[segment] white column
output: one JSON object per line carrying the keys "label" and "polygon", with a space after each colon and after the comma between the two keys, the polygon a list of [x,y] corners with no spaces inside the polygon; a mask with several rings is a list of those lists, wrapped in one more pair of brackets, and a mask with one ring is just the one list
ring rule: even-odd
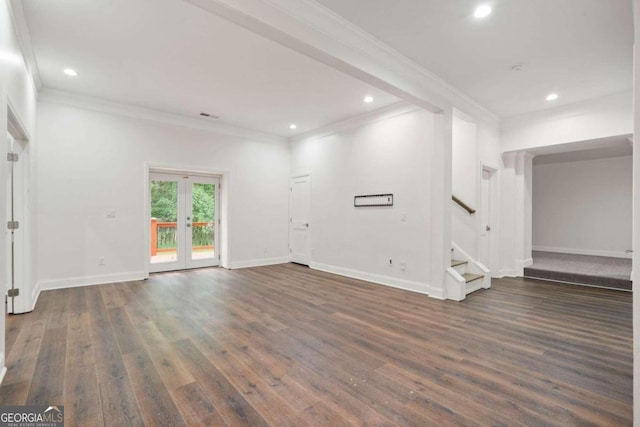
{"label": "white column", "polygon": [[516,183],[515,187],[517,204],[516,209],[516,252],[515,267],[517,276],[523,276],[525,267],[531,265],[532,261],[532,161],[535,155],[525,152],[519,152],[516,156],[516,169],[515,171]]}
{"label": "white column", "polygon": [[526,152],[512,152],[503,154],[503,170],[501,176],[501,218],[500,222],[501,230],[501,267],[500,276],[523,276],[525,267],[531,264],[532,248],[532,160],[534,156]]}
{"label": "white column", "polygon": [[640,246],[640,127],[640,0],[634,0],[635,41],[634,46],[634,128],[633,151],[633,257],[632,279],[633,285],[633,326],[634,382],[634,426],[640,427]]}
{"label": "white column", "polygon": [[503,169],[501,174],[500,191],[501,196],[500,235],[500,258],[501,262],[499,276],[515,276],[515,264],[516,240],[515,236],[516,224],[516,153],[506,153],[502,155]]}
{"label": "white column", "polygon": [[434,114],[434,132],[432,156],[430,164],[431,168],[431,194],[430,240],[429,296],[440,299],[446,299],[445,272],[450,265],[450,257],[452,232],[451,228],[452,164],[452,110],[448,109],[442,113]]}

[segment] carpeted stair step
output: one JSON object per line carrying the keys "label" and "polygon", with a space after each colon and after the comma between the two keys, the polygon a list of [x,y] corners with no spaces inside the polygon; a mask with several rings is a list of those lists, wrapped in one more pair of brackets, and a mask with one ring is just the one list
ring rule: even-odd
{"label": "carpeted stair step", "polygon": [[464,278],[466,283],[469,283],[482,278],[485,276],[481,275],[468,273],[464,273],[466,274],[462,274],[463,278]]}

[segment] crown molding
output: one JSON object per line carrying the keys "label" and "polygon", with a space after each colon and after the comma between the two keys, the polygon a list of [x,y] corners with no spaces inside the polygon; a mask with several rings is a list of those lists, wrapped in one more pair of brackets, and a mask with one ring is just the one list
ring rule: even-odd
{"label": "crown molding", "polygon": [[388,119],[415,111],[422,110],[422,108],[404,101],[396,103],[362,114],[324,126],[308,132],[291,137],[290,140],[293,143],[305,140],[323,138],[341,132],[354,128],[360,127],[364,125]]}
{"label": "crown molding", "polygon": [[546,109],[503,118],[501,124],[501,130],[505,131],[520,127],[524,125],[541,123],[580,116],[587,112],[595,111],[602,108],[624,102],[628,104],[630,110],[632,109],[633,101],[633,91],[623,91],[599,97]]}
{"label": "crown molding", "polygon": [[11,0],[7,2],[11,15],[18,42],[28,70],[33,80],[35,86],[39,91],[43,86],[41,76],[33,48],[28,27],[26,21],[22,4],[20,0]]}
{"label": "crown molding", "polygon": [[279,143],[287,142],[289,138],[221,123],[212,123],[206,119],[194,118],[133,105],[110,101],[99,98],[46,88],[39,92],[38,102],[52,103],[121,116],[153,121],[161,123],[207,131],[245,139]]}
{"label": "crown molding", "polygon": [[499,117],[440,78],[327,8],[312,0],[184,0],[200,8],[237,24],[251,31],[359,79],[430,111],[438,113],[455,107],[479,120],[497,127],[500,123]]}

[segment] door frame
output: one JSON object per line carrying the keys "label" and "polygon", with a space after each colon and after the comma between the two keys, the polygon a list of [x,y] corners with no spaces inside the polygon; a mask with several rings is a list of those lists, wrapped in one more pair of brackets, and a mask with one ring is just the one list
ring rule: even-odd
{"label": "door frame", "polygon": [[[20,292],[18,296],[14,297],[12,313],[17,314],[32,311],[40,290],[32,284],[32,261],[33,235],[31,231],[31,211],[33,192],[30,191],[31,183],[31,172],[33,159],[31,155],[32,146],[30,140],[30,136],[8,97],[6,108],[7,126],[4,134],[10,134],[16,143],[22,146],[19,162],[18,172],[21,176],[22,191],[17,195],[22,206],[22,218],[18,218],[21,234],[21,243],[13,255],[18,259],[14,261],[14,268],[16,281],[15,286]],[[11,259],[10,243],[12,239],[6,228],[7,221],[2,222],[7,238],[6,246],[9,250],[3,264],[10,267]],[[8,170],[10,166],[6,156],[8,152],[8,140],[4,140],[3,159],[6,166],[5,180],[9,179]],[[7,277],[2,279],[5,284],[4,295],[11,284],[10,279],[11,272],[7,271]],[[11,300],[7,298],[7,312],[11,306]],[[5,200],[8,200],[9,195],[5,195]],[[8,205],[5,209],[8,213]]]}
{"label": "door frame", "polygon": [[229,242],[229,232],[231,220],[228,214],[230,205],[230,199],[229,195],[232,181],[232,174],[227,170],[200,168],[196,168],[189,166],[171,164],[156,162],[144,162],[143,175],[142,183],[143,187],[142,226],[144,243],[141,250],[143,254],[144,266],[144,279],[149,277],[151,264],[149,254],[150,230],[148,222],[150,215],[150,173],[161,173],[178,174],[202,176],[219,178],[220,186],[218,197],[219,205],[216,209],[220,223],[218,226],[218,236],[220,260],[219,267],[230,269],[231,252]]}
{"label": "door frame", "polygon": [[[290,189],[289,196],[289,210],[288,215],[290,219],[290,223],[288,225],[288,242],[289,252],[288,254],[289,262],[293,262],[291,258],[291,222],[293,205],[292,200],[293,195],[292,192],[292,181],[297,178],[307,177],[309,182],[310,191],[309,195],[310,211],[310,217],[309,219],[310,223],[313,223],[312,218],[311,220],[313,210],[311,209],[312,203],[312,178],[311,173],[300,173],[302,174],[291,175],[289,178],[289,184]],[[309,245],[308,266],[311,266],[313,262],[313,258],[312,239],[311,230],[308,230],[307,236]]]}
{"label": "door frame", "polygon": [[[486,171],[490,173],[490,185],[491,191],[489,203],[491,207],[491,232],[489,235],[489,262],[486,266],[491,272],[491,277],[499,277],[499,264],[500,258],[499,250],[500,218],[500,170],[498,166],[481,160],[479,164],[477,182],[477,198],[479,206],[482,204],[482,186],[483,172]],[[482,224],[481,215],[477,215],[476,221],[477,239],[477,246],[478,262],[481,252],[482,240],[480,236]]]}

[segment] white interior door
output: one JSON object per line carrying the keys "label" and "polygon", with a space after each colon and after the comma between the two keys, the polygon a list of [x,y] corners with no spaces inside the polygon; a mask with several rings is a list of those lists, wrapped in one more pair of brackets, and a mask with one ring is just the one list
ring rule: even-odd
{"label": "white interior door", "polygon": [[219,217],[218,213],[220,184],[217,177],[161,173],[150,173],[150,235],[150,272],[168,271],[219,265]]}
{"label": "white interior door", "polygon": [[26,224],[25,218],[26,166],[24,143],[8,134],[8,157],[9,163],[7,181],[7,214],[8,222],[6,230],[7,236],[7,261],[6,276],[7,313],[21,313],[28,310],[24,305],[24,294],[20,294],[19,289],[24,289],[26,268],[25,269],[26,234],[25,230]]}
{"label": "white interior door", "polygon": [[311,258],[310,230],[309,232],[311,212],[311,181],[310,174],[292,178],[290,182],[290,233],[289,231],[290,259],[292,262],[309,265]]}
{"label": "white interior door", "polygon": [[491,252],[492,202],[492,187],[491,183],[493,172],[483,168],[482,173],[481,186],[480,190],[481,194],[480,201],[480,240],[479,261],[490,269],[491,267]]}

